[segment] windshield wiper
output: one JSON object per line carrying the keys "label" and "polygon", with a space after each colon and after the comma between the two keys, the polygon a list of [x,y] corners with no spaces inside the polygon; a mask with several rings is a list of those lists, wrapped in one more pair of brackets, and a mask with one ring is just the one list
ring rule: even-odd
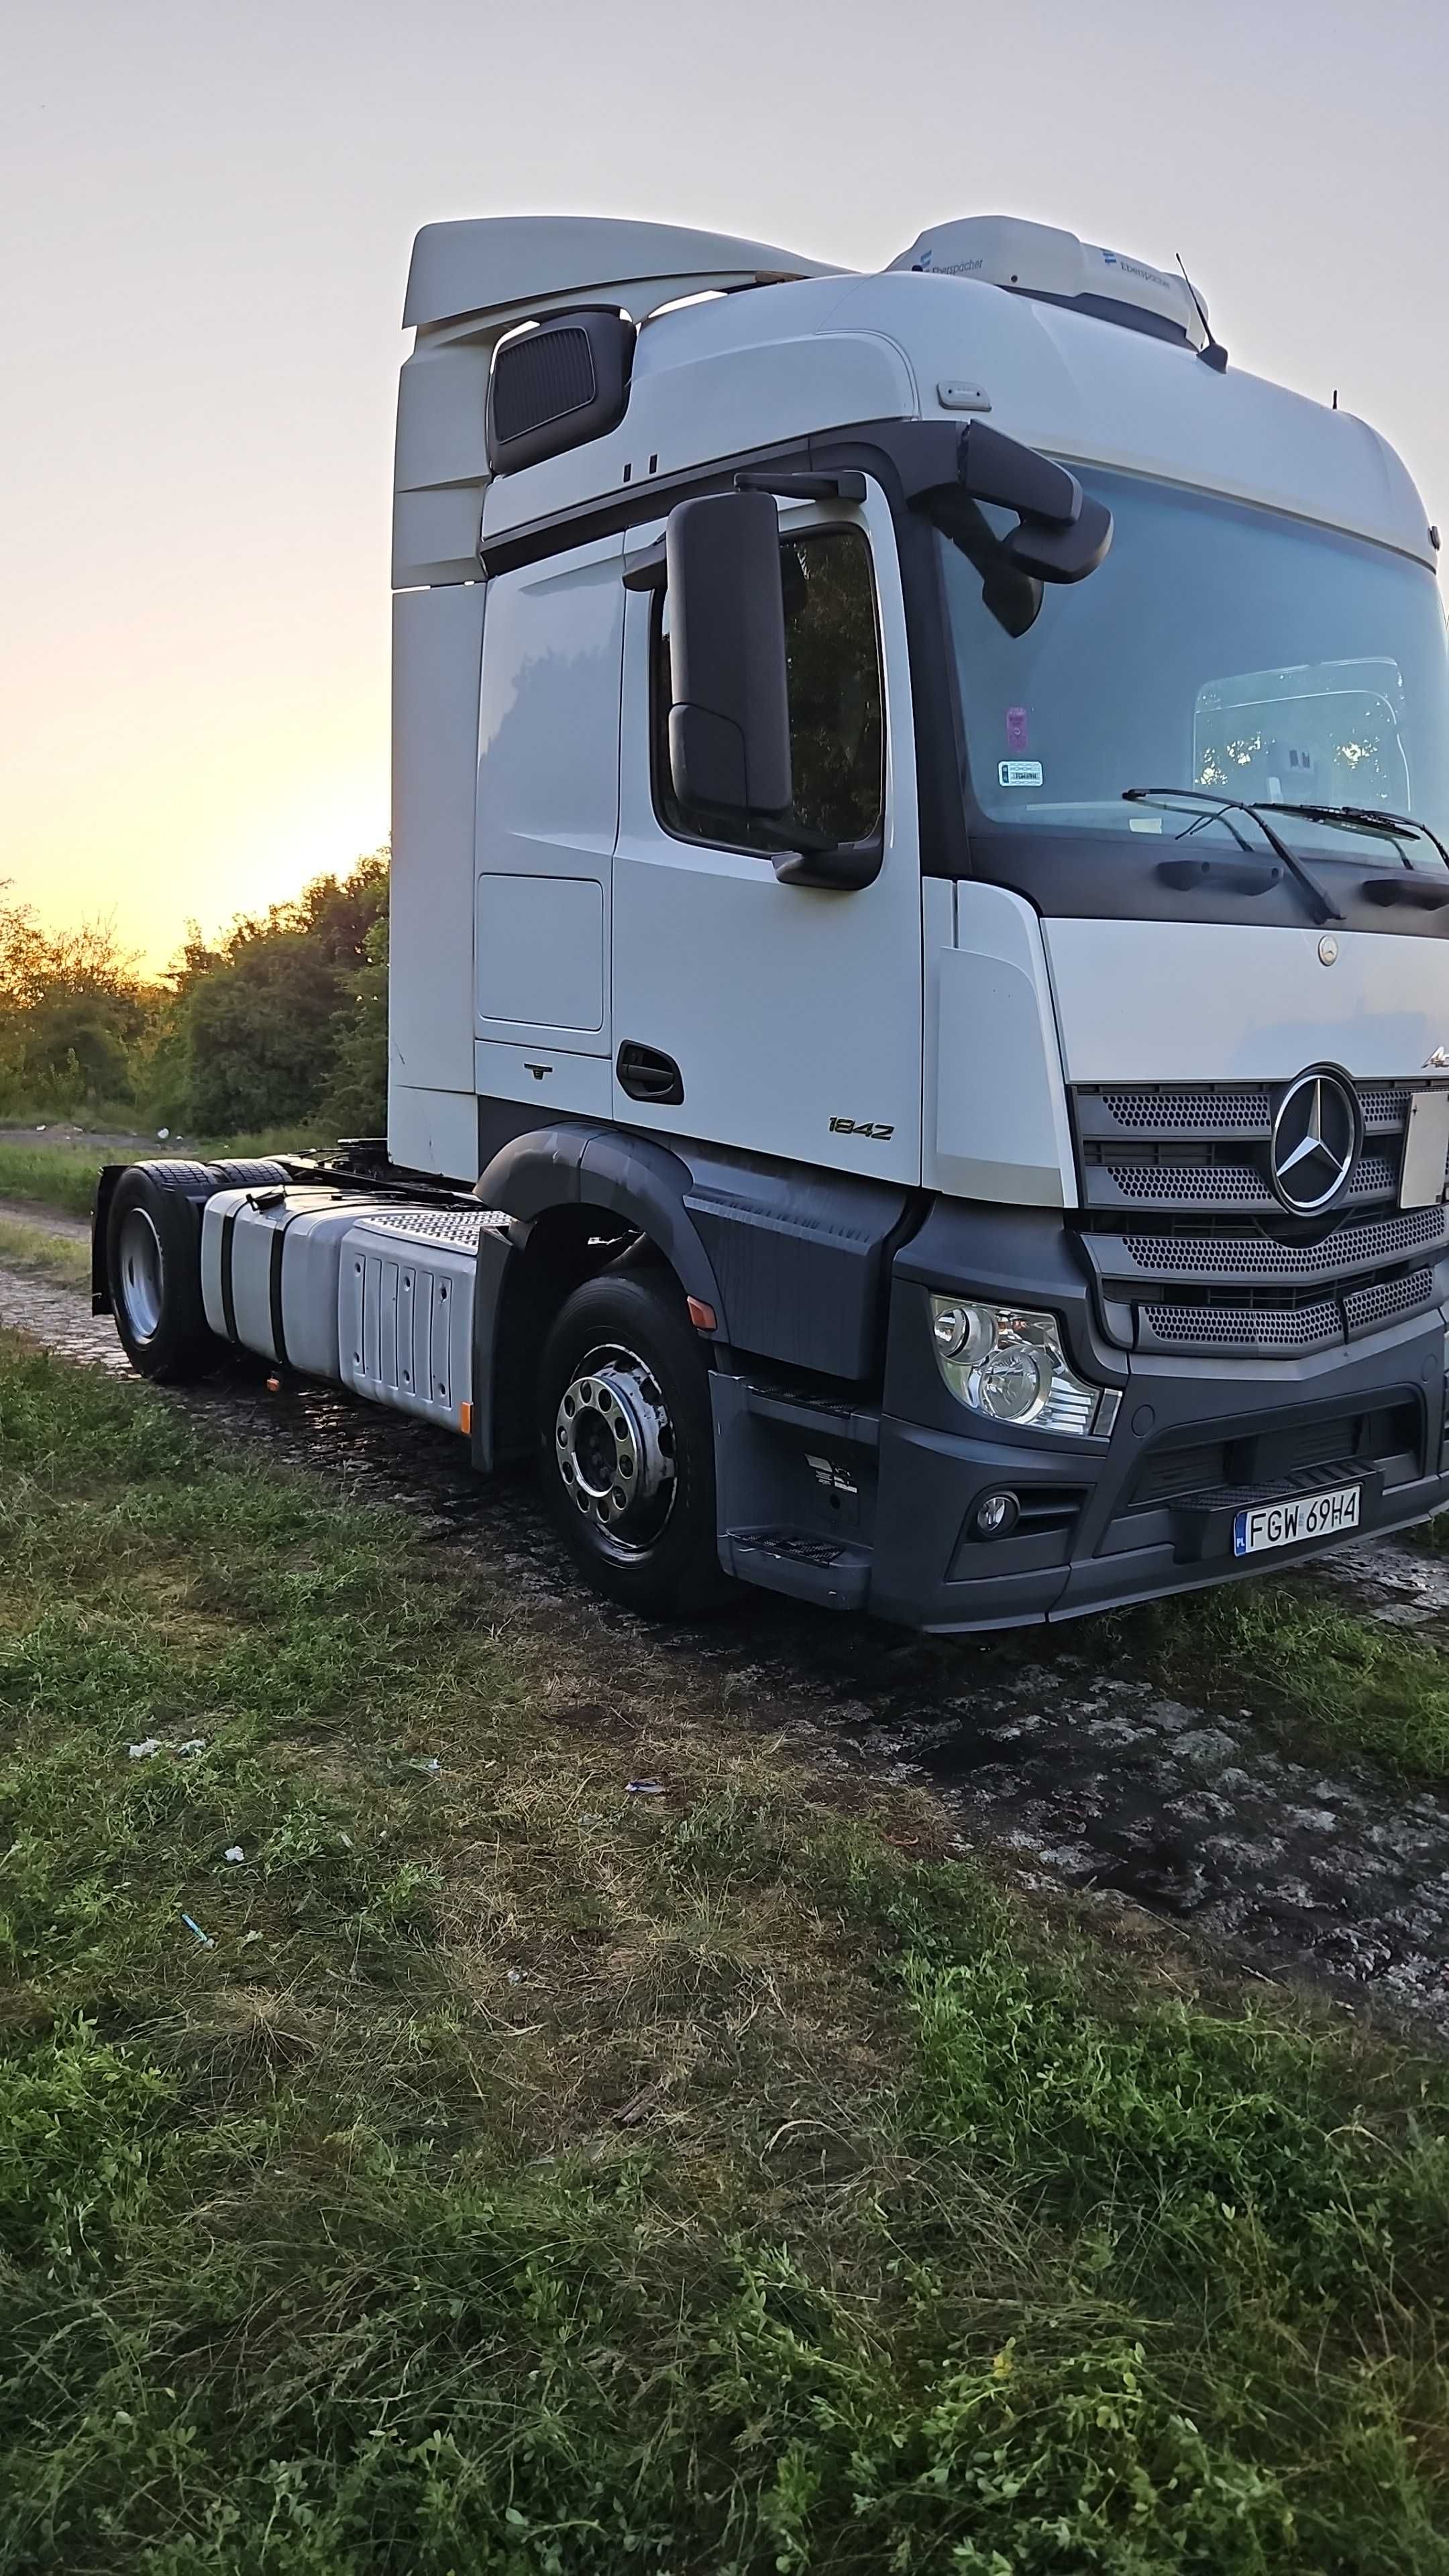
{"label": "windshield wiper", "polygon": [[1348,829],[1370,830],[1383,837],[1392,838],[1401,833],[1409,833],[1428,840],[1449,869],[1449,849],[1434,831],[1420,820],[1400,815],[1389,810],[1346,805],[1293,803],[1269,799],[1268,810],[1299,815],[1307,819]]}
{"label": "windshield wiper", "polygon": [[1273,853],[1305,893],[1319,922],[1345,918],[1301,860],[1294,854],[1266,818],[1260,805],[1243,800],[1219,797],[1211,791],[1178,787],[1162,788],[1134,787],[1122,792],[1124,801],[1161,804],[1172,810],[1176,799],[1176,810],[1191,812],[1194,804],[1203,808],[1187,833],[1177,836],[1185,840],[1209,821],[1220,818],[1242,848],[1247,847],[1228,819],[1231,814],[1244,813],[1256,824]]}

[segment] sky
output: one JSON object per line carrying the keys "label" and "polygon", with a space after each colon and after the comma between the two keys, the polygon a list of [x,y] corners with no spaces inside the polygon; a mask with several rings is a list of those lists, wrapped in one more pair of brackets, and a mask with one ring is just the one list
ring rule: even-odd
{"label": "sky", "polygon": [[1445,339],[1449,169],[1439,125],[1449,69],[1449,13],[1399,0],[1200,0],[1192,11],[1155,0],[915,0],[908,10],[849,0],[623,0],[506,7],[441,0],[0,0],[0,304],[6,345],[0,439],[0,883],[53,924],[104,917],[157,968],[194,918],[210,933],[379,843],[387,831],[388,575],[392,420],[409,244],[425,220],[540,210],[626,214],[733,230],[856,267],[883,266],[929,222],[981,211],[1027,215],[1165,266],[1181,251],[1236,362],[1366,415],[1402,450],[1436,520],[1449,523],[1449,367]]}

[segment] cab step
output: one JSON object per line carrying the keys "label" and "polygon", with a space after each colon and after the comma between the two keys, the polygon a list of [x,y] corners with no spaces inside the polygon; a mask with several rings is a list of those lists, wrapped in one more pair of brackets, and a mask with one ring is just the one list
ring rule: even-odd
{"label": "cab step", "polygon": [[864,1408],[831,1396],[782,1391],[768,1384],[745,1378],[740,1381],[744,1406],[750,1416],[815,1435],[823,1435],[868,1451],[879,1447],[880,1421],[878,1409]]}
{"label": "cab step", "polygon": [[738,1578],[834,1609],[859,1610],[866,1605],[872,1561],[871,1552],[864,1547],[786,1528],[734,1530],[723,1534],[722,1554],[727,1570]]}

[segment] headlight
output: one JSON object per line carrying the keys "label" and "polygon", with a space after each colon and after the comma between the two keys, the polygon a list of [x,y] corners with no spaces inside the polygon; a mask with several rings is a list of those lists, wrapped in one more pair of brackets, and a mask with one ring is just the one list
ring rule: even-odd
{"label": "headlight", "polygon": [[1094,1386],[1077,1377],[1065,1358],[1055,1318],[1049,1314],[978,1304],[935,1294],[931,1299],[932,1331],[940,1373],[951,1392],[969,1408],[993,1420],[1018,1424],[1058,1433],[1106,1436],[1113,1426],[1120,1399],[1118,1391]]}

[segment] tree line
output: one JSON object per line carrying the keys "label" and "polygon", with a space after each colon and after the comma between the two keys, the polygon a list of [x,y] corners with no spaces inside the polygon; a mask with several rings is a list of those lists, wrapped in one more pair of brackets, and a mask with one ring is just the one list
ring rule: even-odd
{"label": "tree line", "polygon": [[333,1134],[380,1134],[385,1127],[388,856],[385,849],[360,859],[346,876],[319,876],[297,897],[236,921],[214,945],[193,924],[177,959],[163,977],[147,978],[107,924],[50,932],[0,884],[0,1119],[66,1118],[167,1127],[175,1134],[217,1138],[275,1128],[315,1128]]}

